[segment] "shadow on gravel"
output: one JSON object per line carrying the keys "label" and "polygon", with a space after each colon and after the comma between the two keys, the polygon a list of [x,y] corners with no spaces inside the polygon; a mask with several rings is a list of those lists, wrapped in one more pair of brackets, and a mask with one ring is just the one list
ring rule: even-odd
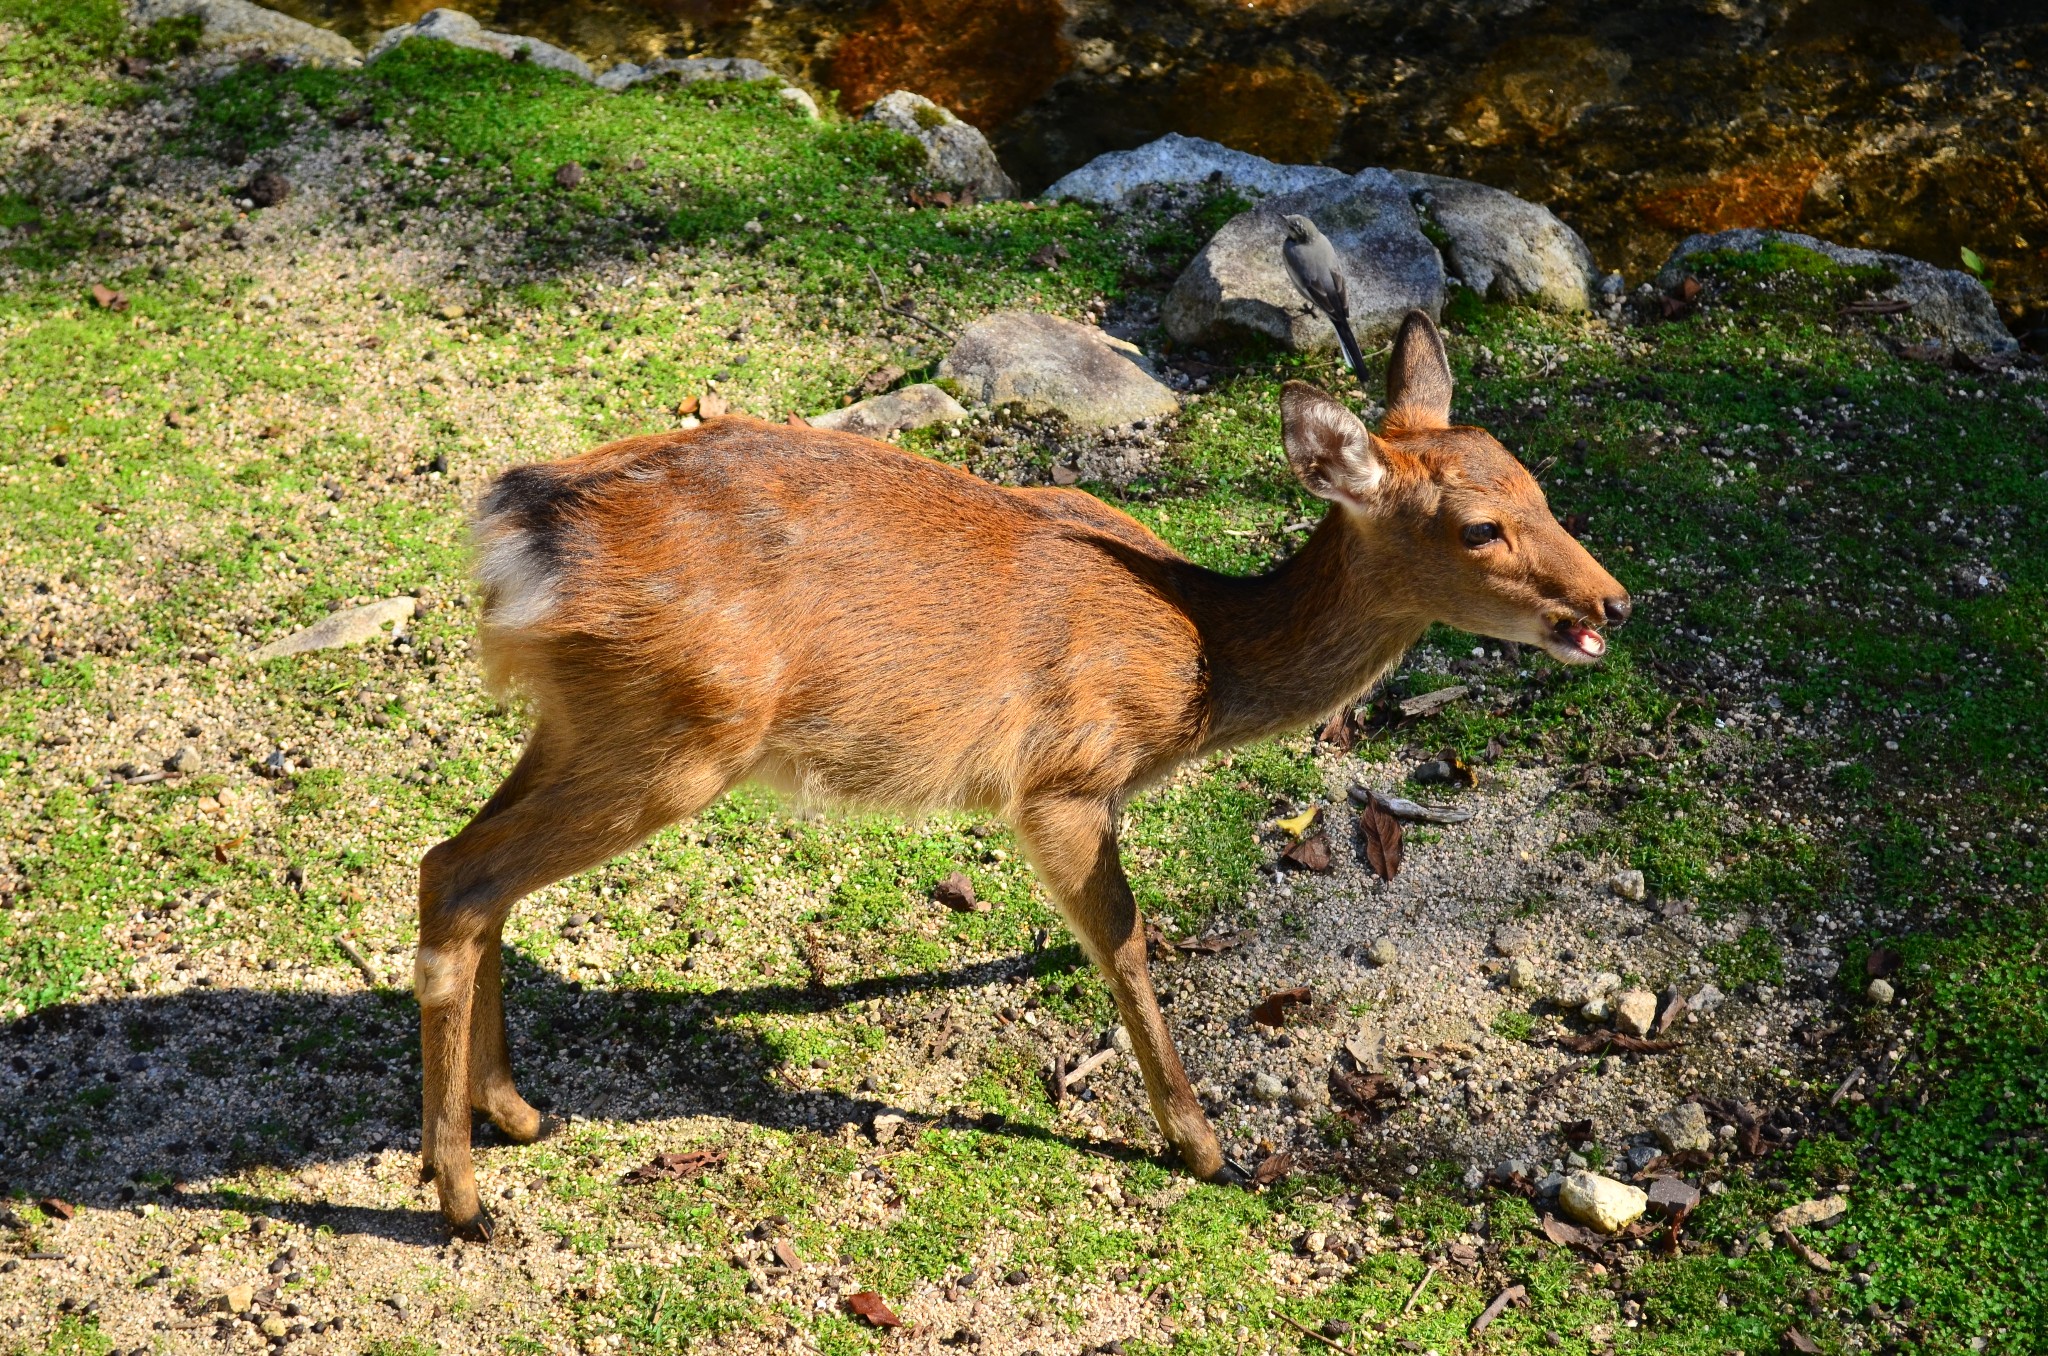
{"label": "shadow on gravel", "polygon": [[[383,1151],[417,1152],[419,1080],[416,1009],[408,992],[392,989],[340,993],[194,987],[179,994],[54,1005],[0,1029],[0,1191],[110,1208],[153,1202],[167,1208],[237,1209],[427,1245],[445,1241],[433,1211],[342,1205],[322,1200],[319,1176],[303,1178],[306,1196],[271,1196],[260,1190],[185,1190],[182,1184],[255,1168],[299,1171]],[[746,1020],[749,1016],[818,1012],[865,1000],[984,987],[1061,963],[1066,947],[927,973],[868,979],[826,988],[775,984],[699,993],[583,989],[506,950],[506,987],[515,1071],[523,1094],[555,1115],[628,1122],[695,1116],[721,1117],[786,1131],[835,1132],[896,1108],[878,1096],[803,1087]],[[1145,1158],[1144,1150],[1065,1136],[1004,1118],[951,1111],[940,1123],[1059,1143],[1096,1157]],[[935,1058],[957,1034],[937,1010],[880,1017],[917,1058]],[[505,1142],[486,1121],[475,1130],[481,1171]]]}

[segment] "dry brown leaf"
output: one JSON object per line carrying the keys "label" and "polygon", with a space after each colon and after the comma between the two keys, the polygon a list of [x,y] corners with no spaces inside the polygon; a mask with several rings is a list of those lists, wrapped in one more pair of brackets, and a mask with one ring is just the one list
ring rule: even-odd
{"label": "dry brown leaf", "polygon": [[849,1310],[873,1326],[894,1328],[903,1326],[901,1320],[876,1292],[860,1291],[850,1295],[844,1300]]}
{"label": "dry brown leaf", "polygon": [[60,1220],[70,1221],[76,1214],[75,1206],[63,1199],[54,1196],[41,1199],[38,1204],[45,1213]]}
{"label": "dry brown leaf", "polygon": [[1818,1343],[1795,1327],[1787,1329],[1784,1335],[1784,1344],[1792,1351],[1807,1356],[1817,1356],[1821,1349]]}
{"label": "dry brown leaf", "polygon": [[1250,1015],[1254,1022],[1271,1027],[1282,1027],[1290,1010],[1298,1006],[1306,1006],[1311,1000],[1311,987],[1301,986],[1272,993],[1251,1008]]}
{"label": "dry brown leaf", "polygon": [[129,302],[125,293],[112,290],[97,282],[91,289],[91,297],[96,306],[116,312],[122,312],[128,309]]}
{"label": "dry brown leaf", "polygon": [[1398,873],[1402,862],[1403,829],[1400,820],[1375,802],[1362,807],[1359,817],[1359,826],[1369,867],[1384,881],[1391,881]]}
{"label": "dry brown leaf", "polygon": [[1311,872],[1326,872],[1332,869],[1332,855],[1326,833],[1316,833],[1289,846],[1282,854],[1282,859]]}
{"label": "dry brown leaf", "polygon": [[1448,767],[1450,780],[1464,786],[1468,789],[1476,789],[1477,783],[1476,771],[1472,768],[1458,751],[1452,748],[1447,748],[1438,753],[1438,759]]}
{"label": "dry brown leaf", "polygon": [[779,1264],[784,1268],[792,1272],[801,1270],[802,1263],[790,1242],[785,1239],[777,1239],[771,1248]]}
{"label": "dry brown leaf", "polygon": [[1687,1010],[1687,1002],[1682,992],[1672,985],[1664,992],[1662,1007],[1652,1028],[1651,1036],[1662,1036]]}
{"label": "dry brown leaf", "polygon": [[1355,707],[1347,706],[1332,716],[1319,732],[1317,739],[1347,753],[1355,746],[1361,732]]}
{"label": "dry brown leaf", "polygon": [[1598,1253],[1604,1241],[1600,1236],[1588,1230],[1546,1214],[1542,1223],[1542,1231],[1549,1240],[1560,1245],[1577,1247]]}
{"label": "dry brown leaf", "polygon": [[1234,932],[1199,938],[1184,938],[1173,944],[1175,948],[1185,953],[1214,955],[1244,945],[1256,934],[1251,930],[1241,930]]}
{"label": "dry brown leaf", "polygon": [[977,897],[972,881],[962,872],[956,871],[933,887],[932,898],[952,911],[960,913],[988,912],[991,905]]}
{"label": "dry brown leaf", "polygon": [[808,427],[808,420],[800,414],[793,412],[786,417],[785,423],[788,427]]}
{"label": "dry brown leaf", "polygon": [[1251,1177],[1251,1185],[1259,1187],[1268,1186],[1288,1176],[1294,1170],[1294,1160],[1290,1152],[1283,1150],[1267,1157],[1256,1166]]}
{"label": "dry brown leaf", "polygon": [[1456,684],[1402,700],[1399,704],[1399,709],[1403,717],[1412,719],[1426,717],[1467,696],[1470,688],[1463,684]]}
{"label": "dry brown leaf", "polygon": [[1378,1103],[1398,1099],[1401,1095],[1398,1082],[1384,1074],[1374,1073],[1352,1073],[1345,1070],[1333,1068],[1329,1080],[1332,1091],[1339,1099],[1369,1110],[1376,1109]]}
{"label": "dry brown leaf", "polygon": [[708,392],[698,399],[697,410],[700,417],[707,419],[721,417],[730,412],[731,407],[725,397],[715,391]]}
{"label": "dry brown leaf", "polygon": [[652,1160],[624,1174],[621,1180],[625,1185],[643,1185],[661,1181],[691,1180],[721,1165],[725,1159],[724,1151],[714,1148],[680,1153],[658,1153]]}

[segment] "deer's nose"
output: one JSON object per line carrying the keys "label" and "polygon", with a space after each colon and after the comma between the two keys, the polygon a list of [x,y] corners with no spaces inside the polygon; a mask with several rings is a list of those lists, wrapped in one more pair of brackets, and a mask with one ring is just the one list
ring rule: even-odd
{"label": "deer's nose", "polygon": [[1603,601],[1604,618],[1608,625],[1618,627],[1626,623],[1632,612],[1632,603],[1627,594],[1608,598]]}

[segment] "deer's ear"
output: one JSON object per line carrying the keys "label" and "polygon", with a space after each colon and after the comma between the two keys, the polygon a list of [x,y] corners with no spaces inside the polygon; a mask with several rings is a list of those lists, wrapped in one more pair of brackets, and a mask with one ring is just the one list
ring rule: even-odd
{"label": "deer's ear", "polygon": [[1411,309],[1404,320],[1393,345],[1387,375],[1388,403],[1387,427],[1408,430],[1444,429],[1450,426],[1452,382],[1443,343],[1437,327],[1425,312]]}
{"label": "deer's ear", "polygon": [[1282,391],[1283,443],[1293,470],[1308,490],[1319,497],[1363,509],[1374,506],[1390,474],[1385,449],[1347,407],[1316,387],[1300,381],[1288,381]]}

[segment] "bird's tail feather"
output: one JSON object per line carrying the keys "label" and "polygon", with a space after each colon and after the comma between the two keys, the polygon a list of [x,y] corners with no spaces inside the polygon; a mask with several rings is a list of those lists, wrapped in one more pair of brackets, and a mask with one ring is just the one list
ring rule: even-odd
{"label": "bird's tail feather", "polygon": [[1340,315],[1328,315],[1345,358],[1361,385],[1370,385],[1363,355],[1348,323],[1347,317]]}

